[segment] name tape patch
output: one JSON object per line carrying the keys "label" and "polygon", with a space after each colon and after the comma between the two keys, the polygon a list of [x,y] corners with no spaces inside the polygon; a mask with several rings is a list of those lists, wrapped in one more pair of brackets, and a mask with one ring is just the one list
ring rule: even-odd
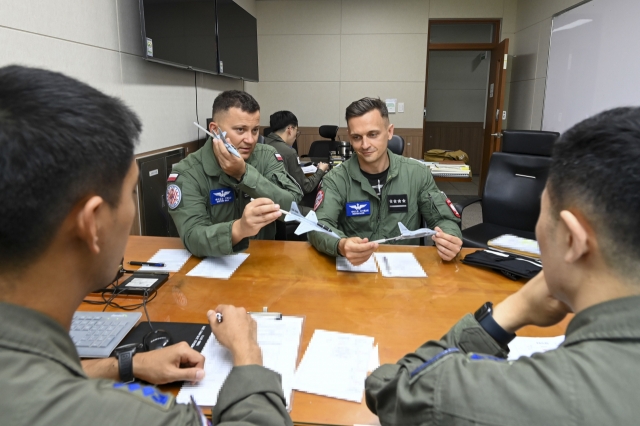
{"label": "name tape patch", "polygon": [[215,205],[227,203],[235,201],[235,195],[233,189],[226,187],[228,188],[223,188],[215,189],[210,191],[210,204]]}
{"label": "name tape patch", "polygon": [[356,202],[350,202],[346,203],[346,213],[347,217],[359,216],[363,216],[370,215],[371,213],[370,201],[360,201]]}

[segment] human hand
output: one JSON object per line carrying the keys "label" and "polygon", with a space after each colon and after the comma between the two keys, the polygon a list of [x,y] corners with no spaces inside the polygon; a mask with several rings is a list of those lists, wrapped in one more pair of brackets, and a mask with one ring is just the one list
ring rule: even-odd
{"label": "human hand", "polygon": [[[267,198],[258,198],[246,205],[241,218],[233,223],[232,228],[232,234],[237,230],[238,240],[256,235],[261,229],[281,216],[280,207],[271,200]],[[234,227],[236,227],[234,232]]]}
{"label": "human hand", "polygon": [[[262,353],[257,341],[257,325],[254,319],[248,314],[244,308],[237,308],[231,305],[220,305],[214,310],[209,310],[207,314],[213,333],[220,344],[228,349],[231,353],[233,357],[235,366],[249,365],[253,364],[262,365]],[[222,314],[223,322],[217,322],[216,313]]]}
{"label": "human hand", "polygon": [[362,239],[358,237],[352,237],[350,238],[344,238],[340,240],[338,247],[338,252],[345,257],[355,266],[362,264],[370,258],[374,251],[378,249],[379,243],[371,242],[366,238]]}
{"label": "human hand", "polygon": [[[234,178],[239,181],[241,180],[246,171],[246,163],[242,157],[237,157],[228,151],[228,150],[224,144],[220,139],[214,138],[213,141],[213,148],[214,154],[221,168],[225,174]],[[226,138],[227,143],[231,143],[229,138]]]}
{"label": "human hand", "polygon": [[436,226],[434,230],[438,232],[434,236],[433,234],[432,239],[435,243],[438,253],[441,258],[446,261],[450,261],[460,252],[462,244],[462,240],[460,238],[444,233],[441,228]]}
{"label": "human hand", "polygon": [[518,291],[510,296],[494,308],[493,317],[496,322],[507,331],[511,333],[526,325],[535,325],[541,327],[545,327],[554,325],[561,321],[567,314],[572,312],[571,308],[551,295],[545,279],[543,270]]}
{"label": "human hand", "polygon": [[193,382],[202,380],[205,374],[204,367],[204,356],[192,348],[185,342],[182,342],[157,350],[135,354],[133,358],[133,372],[135,377],[153,384],[159,385],[179,381],[188,381]]}
{"label": "human hand", "polygon": [[329,168],[329,164],[323,162],[319,162],[317,168],[323,170],[321,171],[326,172]]}

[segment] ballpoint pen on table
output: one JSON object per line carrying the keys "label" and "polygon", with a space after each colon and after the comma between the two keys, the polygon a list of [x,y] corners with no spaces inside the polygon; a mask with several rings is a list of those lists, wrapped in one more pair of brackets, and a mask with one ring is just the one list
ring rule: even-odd
{"label": "ballpoint pen on table", "polygon": [[164,267],[165,265],[164,263],[158,262],[153,262],[135,261],[129,261],[128,264],[136,266],[143,266],[160,267]]}

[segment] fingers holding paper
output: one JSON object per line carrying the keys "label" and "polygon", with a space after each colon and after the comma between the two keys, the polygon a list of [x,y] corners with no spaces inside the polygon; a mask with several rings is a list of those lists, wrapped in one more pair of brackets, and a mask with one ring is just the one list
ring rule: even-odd
{"label": "fingers holding paper", "polygon": [[432,236],[432,240],[433,240],[437,249],[439,255],[443,260],[448,261],[452,260],[460,252],[462,245],[462,240],[455,236],[447,234],[442,231],[440,227],[435,227],[436,234]]}
{"label": "fingers holding paper", "polygon": [[338,251],[345,257],[355,266],[360,265],[367,261],[378,248],[379,244],[374,242],[370,242],[367,238],[362,239],[358,237],[353,237],[349,238],[345,238],[341,239],[338,245]]}
{"label": "fingers holding paper", "polygon": [[[249,365],[252,364],[262,365],[262,353],[257,341],[257,325],[255,321],[247,312],[244,308],[240,308],[230,305],[220,305],[214,310],[208,310],[207,315],[213,333],[218,341],[231,352],[233,357],[235,366]],[[216,314],[221,314],[220,322]]]}

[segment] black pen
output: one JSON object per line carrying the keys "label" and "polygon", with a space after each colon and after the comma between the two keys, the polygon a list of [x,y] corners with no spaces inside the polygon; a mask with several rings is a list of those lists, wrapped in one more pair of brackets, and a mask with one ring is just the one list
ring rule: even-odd
{"label": "black pen", "polygon": [[138,261],[130,261],[127,263],[131,265],[142,266],[160,267],[164,267],[166,265],[163,263],[148,262]]}

